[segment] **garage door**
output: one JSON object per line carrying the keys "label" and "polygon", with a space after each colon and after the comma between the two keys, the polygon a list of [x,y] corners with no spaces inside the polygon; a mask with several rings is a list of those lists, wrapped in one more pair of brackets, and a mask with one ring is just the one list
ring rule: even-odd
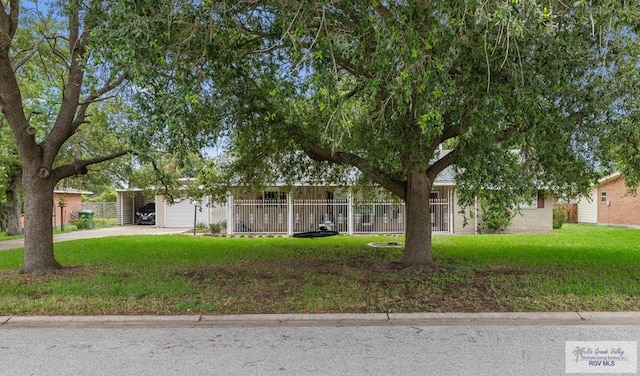
{"label": "garage door", "polygon": [[[191,228],[194,224],[194,207],[189,199],[177,202],[172,205],[167,204],[165,214],[166,216],[165,227],[184,227]],[[208,208],[204,206],[196,212],[196,222],[197,224],[201,223],[208,227],[208,219],[207,212]]]}

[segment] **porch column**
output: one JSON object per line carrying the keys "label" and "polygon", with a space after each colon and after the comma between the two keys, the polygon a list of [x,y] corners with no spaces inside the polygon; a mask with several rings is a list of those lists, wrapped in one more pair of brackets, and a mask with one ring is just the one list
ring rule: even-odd
{"label": "porch column", "polygon": [[292,234],[293,236],[294,221],[293,214],[294,209],[293,200],[293,196],[292,192],[288,192],[287,195],[287,234],[291,236]]}
{"label": "porch column", "polygon": [[452,188],[448,188],[449,194],[448,193],[449,198],[448,203],[449,218],[448,223],[448,232],[451,234],[455,233],[454,232],[454,210],[455,201],[454,192]]}
{"label": "porch column", "polygon": [[234,228],[233,227],[235,226],[234,219],[234,198],[233,194],[229,193],[227,196],[226,210],[227,218],[227,234],[231,236],[234,232]]}
{"label": "porch column", "polygon": [[347,201],[347,232],[349,235],[353,235],[354,231],[354,227],[353,208],[353,195],[350,191],[348,194]]}

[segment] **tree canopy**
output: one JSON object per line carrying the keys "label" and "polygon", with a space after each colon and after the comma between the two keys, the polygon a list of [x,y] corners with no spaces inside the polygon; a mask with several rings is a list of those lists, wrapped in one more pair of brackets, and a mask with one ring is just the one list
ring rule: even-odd
{"label": "tree canopy", "polygon": [[[173,7],[170,25],[157,30],[158,13],[130,15],[147,27],[134,59],[137,67],[145,66],[138,85],[144,86],[142,110],[151,118],[143,130],[170,140],[173,147],[191,149],[196,141],[206,144],[222,137],[228,141],[229,167],[246,182],[273,178],[272,169],[295,177],[300,175],[299,151],[316,161],[356,167],[364,176],[406,201],[408,211],[404,266],[432,267],[428,202],[430,188],[437,175],[451,165],[455,170],[461,204],[470,205],[476,196],[488,194],[507,205],[524,201],[540,188],[571,196],[585,192],[603,170],[615,167],[615,160],[629,161],[619,141],[638,128],[632,115],[637,98],[638,76],[638,5],[632,2],[580,1],[570,4],[559,1],[514,0],[496,1],[453,0],[439,2],[301,1],[204,2]],[[148,69],[150,63],[162,67],[161,74]]]}
{"label": "tree canopy", "polygon": [[0,16],[0,74],[2,81],[0,88],[0,108],[3,122],[11,131],[16,148],[24,193],[25,235],[24,272],[50,272],[60,267],[53,254],[52,221],[47,213],[52,213],[54,186],[62,180],[74,176],[86,174],[90,166],[117,158],[130,152],[124,143],[110,143],[103,137],[100,143],[94,142],[95,149],[82,148],[81,140],[87,140],[106,128],[106,123],[114,120],[92,122],[92,115],[97,115],[125,83],[125,76],[114,68],[113,61],[101,60],[99,55],[100,45],[92,36],[92,32],[110,12],[108,4],[95,2],[85,3],[78,1],[51,3],[48,14],[43,14],[36,3],[21,4],[18,0],[3,1]]}

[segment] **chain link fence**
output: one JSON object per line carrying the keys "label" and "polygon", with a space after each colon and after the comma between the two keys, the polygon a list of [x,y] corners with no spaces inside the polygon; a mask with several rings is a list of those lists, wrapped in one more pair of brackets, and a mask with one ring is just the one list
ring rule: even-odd
{"label": "chain link fence", "polygon": [[97,227],[109,227],[117,225],[117,202],[83,202],[80,209],[84,211],[89,210],[93,212],[93,216],[94,222]]}

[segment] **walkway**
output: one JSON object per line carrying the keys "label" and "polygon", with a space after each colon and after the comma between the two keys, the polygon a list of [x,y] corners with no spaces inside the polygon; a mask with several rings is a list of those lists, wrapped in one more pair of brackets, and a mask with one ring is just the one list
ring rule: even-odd
{"label": "walkway", "polygon": [[[116,236],[139,235],[150,235],[173,234],[185,233],[190,230],[186,228],[162,228],[151,226],[140,226],[132,225],[130,226],[122,226],[89,230],[74,231],[66,233],[58,234],[54,234],[54,242],[59,242],[71,240],[82,239],[106,237]],[[24,247],[24,239],[15,239],[11,240],[0,241],[0,250],[5,250]]]}

